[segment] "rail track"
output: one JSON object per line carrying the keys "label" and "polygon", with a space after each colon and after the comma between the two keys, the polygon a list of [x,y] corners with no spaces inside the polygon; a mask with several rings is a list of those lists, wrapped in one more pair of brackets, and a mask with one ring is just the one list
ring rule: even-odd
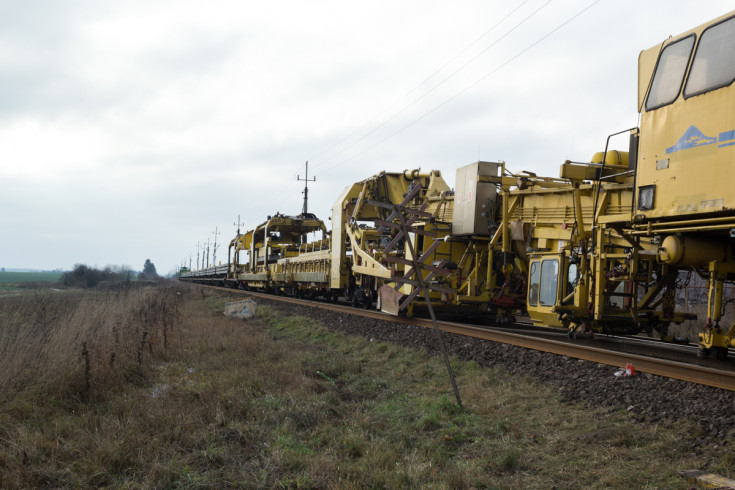
{"label": "rail track", "polygon": [[[732,360],[724,361],[699,360],[695,357],[696,349],[689,346],[675,345],[647,340],[602,336],[592,339],[568,339],[565,333],[551,329],[523,329],[531,325],[520,325],[514,328],[467,324],[441,320],[437,322],[443,332],[497,342],[618,367],[633,364],[637,372],[642,372],[728,390],[735,391],[735,365]],[[378,311],[361,309],[343,305],[215,286],[204,286],[210,288],[275,301],[316,308],[374,319],[427,328],[434,328],[430,319],[398,317]]]}

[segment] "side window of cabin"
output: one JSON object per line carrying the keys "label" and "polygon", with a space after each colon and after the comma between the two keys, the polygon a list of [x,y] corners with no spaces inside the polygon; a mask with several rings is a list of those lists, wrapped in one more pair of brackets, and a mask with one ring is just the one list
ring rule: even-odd
{"label": "side window of cabin", "polygon": [[530,267],[529,278],[529,287],[528,302],[530,306],[538,306],[539,295],[540,279],[540,262],[536,261],[531,263]]}
{"label": "side window of cabin", "polygon": [[574,290],[577,284],[579,277],[578,265],[575,263],[570,263],[568,267],[567,281],[566,290],[565,294],[571,294]]}
{"label": "side window of cabin", "polygon": [[553,306],[556,302],[558,278],[559,266],[558,260],[543,260],[541,267],[541,285],[539,297],[540,304],[544,306]]}
{"label": "side window of cabin", "polygon": [[661,52],[655,71],[649,94],[646,103],[646,110],[651,110],[672,103],[677,97],[680,91],[694,43],[695,38],[693,35],[667,45]]}
{"label": "side window of cabin", "polygon": [[684,97],[691,97],[711,90],[729,85],[735,80],[735,17],[708,28],[701,34],[684,92]]}

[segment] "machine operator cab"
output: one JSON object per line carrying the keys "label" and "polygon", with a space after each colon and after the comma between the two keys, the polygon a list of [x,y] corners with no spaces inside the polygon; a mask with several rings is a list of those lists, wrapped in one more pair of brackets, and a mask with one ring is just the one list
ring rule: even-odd
{"label": "machine operator cab", "polygon": [[718,213],[735,208],[735,195],[730,188],[735,175],[735,113],[732,109],[732,102],[735,95],[735,11],[721,17],[642,52],[639,58],[638,106],[641,117],[639,157],[637,169],[636,215],[647,220]]}
{"label": "machine operator cab", "polygon": [[561,318],[563,311],[568,307],[574,309],[574,297],[575,289],[579,280],[579,270],[575,258],[563,253],[533,255],[530,259],[529,265],[527,307],[528,312],[535,323],[559,327],[564,326]]}

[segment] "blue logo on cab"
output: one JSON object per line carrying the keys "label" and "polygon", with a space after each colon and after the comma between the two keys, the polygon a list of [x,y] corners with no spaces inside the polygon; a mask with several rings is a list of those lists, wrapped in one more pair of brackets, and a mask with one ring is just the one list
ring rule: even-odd
{"label": "blue logo on cab", "polygon": [[707,136],[695,126],[691,125],[685,132],[675,145],[666,149],[666,154],[669,154],[684,150],[719,143],[718,148],[735,145],[735,130],[721,132],[718,137],[711,137]]}

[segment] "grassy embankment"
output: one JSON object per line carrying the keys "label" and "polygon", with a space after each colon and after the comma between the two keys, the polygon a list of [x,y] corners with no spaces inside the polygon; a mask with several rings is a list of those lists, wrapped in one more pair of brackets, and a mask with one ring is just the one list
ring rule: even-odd
{"label": "grassy embankment", "polygon": [[29,303],[29,298],[7,298],[0,303],[0,487],[94,487],[106,485],[137,487],[385,487],[636,488],[685,487],[675,471],[690,468],[732,471],[732,454],[687,455],[686,440],[693,426],[645,426],[631,422],[626,413],[607,413],[561,403],[552,389],[467,362],[453,362],[466,410],[454,405],[442,360],[428,357],[421,351],[334,333],[304,317],[284,317],[276,310],[262,306],[255,320],[234,320],[220,315],[225,299],[217,293],[158,287],[125,292],[66,295]]}

